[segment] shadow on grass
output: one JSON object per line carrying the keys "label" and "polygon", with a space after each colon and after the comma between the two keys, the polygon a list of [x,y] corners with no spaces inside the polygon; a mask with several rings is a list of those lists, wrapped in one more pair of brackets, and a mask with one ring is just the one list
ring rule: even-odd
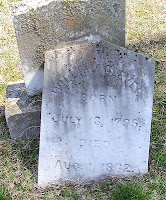
{"label": "shadow on grass", "polygon": [[39,147],[39,137],[35,137],[37,138],[28,139],[18,140],[14,142],[13,141],[12,147],[13,145],[13,150],[17,152],[18,157],[22,162],[23,166],[30,170],[35,177],[37,178],[38,167],[38,163]]}
{"label": "shadow on grass", "polygon": [[6,139],[5,140],[11,139],[10,138],[9,129],[8,128],[5,117],[5,107],[4,106],[0,106],[0,140]]}
{"label": "shadow on grass", "polygon": [[128,41],[127,45],[126,43],[126,48],[131,50],[145,55],[146,56],[152,57],[157,60],[161,62],[162,62],[166,61],[165,47],[166,41],[166,34],[162,34],[162,35],[157,36],[154,38],[150,38],[145,40],[141,40],[138,42],[132,41]]}

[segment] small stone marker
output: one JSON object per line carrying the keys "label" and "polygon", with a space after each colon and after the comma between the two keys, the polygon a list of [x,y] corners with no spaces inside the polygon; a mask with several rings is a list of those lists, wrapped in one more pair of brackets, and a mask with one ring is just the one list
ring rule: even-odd
{"label": "small stone marker", "polygon": [[79,0],[77,1],[73,0],[68,1],[58,0],[26,0],[28,1],[17,2],[13,4],[13,19],[18,45],[24,76],[25,83],[27,88],[28,95],[33,95],[41,93],[43,85],[43,74],[44,52],[63,42],[67,42],[73,40],[92,34],[97,34],[110,41],[121,46],[125,46],[125,0],[120,0],[116,1],[112,0]]}
{"label": "small stone marker", "polygon": [[40,124],[41,104],[41,96],[35,96],[31,97],[27,95],[26,89],[24,81],[17,81],[19,82],[14,82],[8,83],[6,93],[5,111],[5,115],[11,138],[12,139],[32,138],[38,136],[39,136],[40,130]]}
{"label": "small stone marker", "polygon": [[128,176],[140,173],[146,173],[148,169],[148,162],[151,122],[153,94],[154,72],[154,60],[144,57],[144,56],[107,42],[94,40],[95,41],[82,41],[58,47],[54,50],[47,51],[45,57],[45,67],[44,84],[42,106],[40,144],[39,159],[38,184],[44,186],[51,182],[71,180],[69,181],[77,181],[94,180],[103,176]]}

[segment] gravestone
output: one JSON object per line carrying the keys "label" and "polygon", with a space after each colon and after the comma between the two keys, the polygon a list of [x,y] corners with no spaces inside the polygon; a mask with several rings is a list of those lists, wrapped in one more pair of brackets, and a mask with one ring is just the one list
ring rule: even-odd
{"label": "gravestone", "polygon": [[73,0],[68,1],[58,0],[41,0],[31,1],[27,1],[17,2],[13,4],[13,19],[17,40],[24,76],[25,83],[27,88],[28,95],[33,95],[41,93],[43,85],[44,52],[54,47],[62,42],[66,42],[77,39],[92,34],[100,35],[105,39],[121,46],[125,46],[125,0],[79,0],[77,1]]}
{"label": "gravestone", "polygon": [[93,41],[75,41],[75,43],[58,46],[53,50],[47,51],[45,57],[44,87],[42,101],[41,126],[38,177],[38,184],[44,186],[51,182],[71,180],[69,181],[80,181],[95,180],[101,177],[108,176],[129,176],[141,173],[146,173],[148,169],[148,162],[151,122],[153,93],[154,71],[154,60],[110,43],[96,39]]}
{"label": "gravestone", "polygon": [[35,96],[31,97],[27,95],[26,89],[24,81],[20,81],[16,82],[12,82],[8,83],[6,92],[5,111],[5,115],[11,138],[12,139],[35,138],[33,137],[39,136],[40,130],[40,124],[41,104],[41,96]]}

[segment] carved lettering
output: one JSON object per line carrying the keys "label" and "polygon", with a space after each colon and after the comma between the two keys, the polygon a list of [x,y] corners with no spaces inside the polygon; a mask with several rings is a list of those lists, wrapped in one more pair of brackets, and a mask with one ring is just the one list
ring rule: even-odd
{"label": "carved lettering", "polygon": [[[125,84],[125,87],[129,87],[135,94],[139,93],[139,95],[139,97],[142,92],[142,90],[139,90],[139,92],[138,91],[138,86],[141,86],[141,82],[142,71],[139,71],[139,74],[131,74],[131,73],[130,69],[125,69],[125,66],[122,62],[120,68],[116,68],[118,67],[116,65],[112,63],[112,61],[108,59],[108,57],[106,57],[107,59],[107,61],[104,67],[105,69],[105,73],[104,77],[110,78],[107,80],[110,80],[109,85],[109,86],[114,88],[114,89],[118,88],[122,88]],[[120,59],[121,61],[121,58]]]}
{"label": "carved lettering", "polygon": [[124,119],[124,121],[123,125],[126,127],[128,127],[130,122],[130,120],[128,119]]}
{"label": "carved lettering", "polygon": [[122,171],[126,172],[130,172],[130,168],[129,170],[130,166],[129,164],[125,164],[124,166],[124,170]]}
{"label": "carved lettering", "polygon": [[105,149],[106,148],[110,146],[110,142],[108,141],[103,141]]}
{"label": "carved lettering", "polygon": [[95,101],[96,97],[96,95],[92,94],[94,95],[90,95],[92,96],[90,97],[91,101]]}
{"label": "carved lettering", "polygon": [[60,85],[56,84],[55,84],[51,92],[56,94],[60,94],[61,90],[62,92],[62,87]]}
{"label": "carved lettering", "polygon": [[83,101],[87,100],[87,94],[82,94],[81,97],[82,102]]}
{"label": "carved lettering", "polygon": [[[114,118],[111,119],[111,124],[109,125],[113,125],[117,124],[119,127],[119,125],[123,125],[125,127],[130,127],[137,128],[137,127],[141,128],[145,123],[145,119],[141,118],[133,119],[124,118],[121,114],[121,116]],[[63,124],[67,125],[80,126],[81,124],[81,117],[74,117],[57,114],[58,115],[49,113],[48,114],[52,116],[52,120],[58,125]],[[94,124],[102,128],[105,124],[104,125],[102,118],[98,116],[94,117],[90,117],[89,119],[89,122],[90,124]]]}
{"label": "carved lettering", "polygon": [[101,121],[100,123],[100,117],[95,117],[95,122],[93,122],[97,125],[100,125]]}
{"label": "carved lettering", "polygon": [[95,117],[95,119],[94,123],[98,126],[103,127],[103,125],[101,121],[101,118],[99,117]]}
{"label": "carved lettering", "polygon": [[[107,60],[107,62],[104,67],[104,72],[102,72],[102,75],[97,73],[96,73],[101,67],[101,63],[97,63],[96,57],[95,60],[94,64],[93,62],[93,67],[89,68],[90,67],[87,67],[86,63],[82,63],[79,67],[75,68],[67,69],[67,71],[63,77],[53,85],[55,86],[53,88],[51,93],[58,94],[58,96],[63,89],[68,89],[69,91],[69,83],[74,81],[77,78],[81,78],[80,79],[79,81],[86,77],[91,75],[95,73],[96,78],[102,76],[104,79],[107,78],[109,83],[109,87],[111,87],[115,89],[117,88],[121,88],[124,86],[129,88],[134,92],[136,96],[141,97],[142,92],[141,87],[141,83],[142,71],[140,71],[138,75],[133,72],[134,74],[132,74],[130,69],[125,69],[125,65],[123,63],[118,67],[110,61]],[[106,99],[104,95],[101,95],[100,98],[101,102],[106,103]],[[73,82],[77,85],[84,87],[88,83],[81,84],[78,82]],[[111,99],[114,103],[115,101],[115,97],[110,96],[110,101]],[[89,98],[93,101],[94,101],[93,95]],[[83,100],[85,100],[84,97]]]}
{"label": "carved lettering", "polygon": [[61,119],[64,124],[66,124],[68,119],[68,116],[62,116],[62,119]]}
{"label": "carved lettering", "polygon": [[110,141],[100,140],[92,140],[80,139],[80,145],[79,143],[80,148],[90,147],[95,148],[96,147],[97,148],[101,148],[99,147],[104,148],[108,148],[110,145]]}
{"label": "carved lettering", "polygon": [[81,118],[80,117],[76,117],[76,118],[78,122],[77,124],[80,125]]}
{"label": "carved lettering", "polygon": [[79,170],[80,166],[78,163],[74,163],[73,166],[74,170],[77,171]]}
{"label": "carved lettering", "polygon": [[106,103],[106,96],[104,95],[100,95],[100,102]]}
{"label": "carved lettering", "polygon": [[70,124],[75,125],[75,120],[74,122],[72,117],[70,117]]}
{"label": "carved lettering", "polygon": [[69,86],[67,84],[69,83],[65,80],[67,79],[63,79],[67,82],[65,84],[61,79],[59,82],[59,86],[61,84],[68,89],[69,89]]}
{"label": "carved lettering", "polygon": [[58,160],[55,165],[55,167],[61,169],[62,171],[62,167],[61,162],[62,161]]}
{"label": "carved lettering", "polygon": [[64,170],[72,170],[76,171],[80,170],[80,164],[78,163],[74,163],[63,161],[57,160],[56,165],[55,163],[55,168],[58,168],[63,171]]}
{"label": "carved lettering", "polygon": [[95,147],[101,147],[101,140],[95,140]]}
{"label": "carved lettering", "polygon": [[64,165],[65,169],[69,170],[70,168],[70,163],[64,162]]}
{"label": "carved lettering", "polygon": [[111,163],[105,163],[107,164],[102,164],[102,172],[106,172],[107,174],[107,172],[114,173],[118,172],[119,173],[123,172],[128,173],[132,172],[131,171],[131,165],[129,164],[123,164],[119,163],[115,164]]}
{"label": "carved lettering", "polygon": [[125,127],[130,127],[128,126],[135,128],[139,127],[140,128],[146,123],[143,121],[146,121],[142,118],[132,119],[128,119],[126,118],[125,120],[121,114],[121,117],[117,118],[112,118],[111,120],[113,124],[116,123],[114,124],[123,125]]}
{"label": "carved lettering", "polygon": [[68,125],[72,125],[77,126],[75,125],[79,126],[81,122],[81,117],[71,117],[58,114],[56,115],[57,114],[53,114],[49,113],[52,115],[52,119],[57,125],[62,124]]}
{"label": "carved lettering", "polygon": [[115,118],[114,121],[118,123],[117,124],[121,121],[121,118]]}
{"label": "carved lettering", "polygon": [[58,123],[60,119],[60,115],[58,113],[57,117],[56,115],[52,115],[52,117],[53,121]]}
{"label": "carved lettering", "polygon": [[111,163],[106,164],[107,168],[105,169],[109,172],[112,172],[113,170],[113,164]]}
{"label": "carved lettering", "polygon": [[136,119],[132,120],[132,125],[130,126],[137,127],[138,125],[138,121],[139,120]]}
{"label": "carved lettering", "polygon": [[113,101],[114,103],[116,99],[116,96],[113,96],[109,95],[109,100]]}
{"label": "carved lettering", "polygon": [[122,165],[120,164],[116,164],[115,166],[115,170],[118,172],[120,172],[122,169]]}
{"label": "carved lettering", "polygon": [[108,96],[102,94],[98,96],[94,94],[93,94],[89,96],[87,94],[83,93],[82,95],[81,93],[81,99],[79,100],[84,101],[89,100],[93,102],[99,99],[101,103],[107,104],[105,103],[109,102],[107,103],[111,102],[115,102],[117,97],[115,96],[108,95]]}
{"label": "carved lettering", "polygon": [[86,140],[84,139],[80,139],[80,147],[81,147],[85,146],[86,142]]}

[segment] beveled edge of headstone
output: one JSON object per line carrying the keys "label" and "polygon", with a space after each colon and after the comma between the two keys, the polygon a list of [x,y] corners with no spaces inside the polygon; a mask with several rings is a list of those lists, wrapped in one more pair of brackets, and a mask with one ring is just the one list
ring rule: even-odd
{"label": "beveled edge of headstone", "polygon": [[62,42],[62,43],[55,46],[54,49],[52,49],[45,51],[45,60],[46,60],[48,55],[56,50],[69,47],[71,46],[78,45],[88,42],[90,42],[94,43],[103,41],[101,37],[102,36],[96,35],[91,35],[91,34],[88,36],[86,36],[82,38],[72,41],[66,42]]}
{"label": "beveled edge of headstone", "polygon": [[112,42],[107,41],[102,38],[102,40],[106,45],[110,45],[119,48],[117,49],[122,49],[123,51],[127,51],[133,54],[139,55],[145,58],[147,59],[145,60],[148,60],[152,62],[153,62],[153,63],[155,67],[155,64],[156,60],[154,58],[148,57],[141,53],[137,53],[137,52],[131,50],[124,47],[120,46],[116,44],[110,43]]}
{"label": "beveled edge of headstone", "polygon": [[130,50],[126,48],[112,43],[106,40],[99,35],[91,35],[91,34],[88,36],[86,36],[73,41],[66,42],[62,42],[62,43],[55,46],[54,49],[51,49],[44,52],[45,53],[45,57],[46,59],[46,55],[51,54],[48,52],[53,52],[55,50],[68,47],[71,45],[71,46],[87,42],[87,41],[90,42],[94,43],[98,42],[102,42],[106,45],[109,45],[114,47],[115,48],[124,50],[122,51],[127,51],[133,54],[139,55],[143,57],[152,62],[153,62],[155,68],[155,64],[156,60],[154,58],[148,57],[147,57],[141,53],[138,53],[134,51]]}

